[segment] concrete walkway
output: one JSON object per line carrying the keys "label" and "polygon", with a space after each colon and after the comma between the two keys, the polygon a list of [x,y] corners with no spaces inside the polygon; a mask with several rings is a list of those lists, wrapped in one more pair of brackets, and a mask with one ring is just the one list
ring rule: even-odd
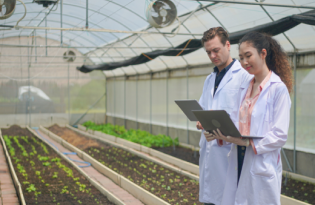
{"label": "concrete walkway", "polygon": [[14,186],[13,181],[11,177],[9,169],[8,164],[5,157],[2,144],[0,142],[0,205],[18,205],[20,204],[17,196],[16,191]]}
{"label": "concrete walkway", "polygon": [[[139,200],[116,184],[108,178],[99,172],[91,166],[88,167],[82,168],[81,169],[88,175],[96,181],[100,183],[103,187],[113,194],[127,205],[143,205],[143,203]],[[40,134],[46,139],[47,139],[57,147],[58,147],[59,151],[64,152],[71,152],[71,151],[65,148],[60,144],[47,136],[43,132],[39,131]],[[68,155],[71,159],[83,161],[81,158],[76,155]],[[84,165],[86,164],[82,164],[75,162],[76,164],[80,165]]]}

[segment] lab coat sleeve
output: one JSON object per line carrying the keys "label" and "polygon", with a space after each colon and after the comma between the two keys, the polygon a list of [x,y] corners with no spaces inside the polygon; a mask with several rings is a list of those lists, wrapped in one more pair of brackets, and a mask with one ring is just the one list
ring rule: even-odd
{"label": "lab coat sleeve", "polygon": [[[253,139],[255,146],[258,155],[261,154],[273,151],[282,147],[286,142],[288,133],[290,116],[291,100],[286,86],[282,83],[276,88],[274,96],[270,96],[273,97],[273,112],[269,114],[273,114],[271,124],[271,130],[265,134],[264,138],[260,139]],[[269,123],[268,121],[263,123]]]}

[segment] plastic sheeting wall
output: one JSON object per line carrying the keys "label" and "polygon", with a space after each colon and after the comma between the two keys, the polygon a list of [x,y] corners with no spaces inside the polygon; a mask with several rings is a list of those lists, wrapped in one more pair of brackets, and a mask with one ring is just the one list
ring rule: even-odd
{"label": "plastic sheeting wall", "polygon": [[[48,124],[49,121],[64,123],[73,123],[94,104],[103,96],[103,97],[87,114],[92,114],[105,113],[105,77],[101,71],[89,74],[84,74],[76,70],[76,66],[81,64],[88,59],[75,49],[71,49],[76,55],[74,62],[67,62],[63,59],[63,55],[69,48],[48,48],[46,53],[46,48],[34,48],[16,47],[10,48],[0,47],[0,54],[0,126],[14,124],[37,126],[42,123]],[[18,42],[22,45],[34,44],[35,37],[16,37],[1,39],[0,42],[6,44],[13,44]],[[45,99],[32,92],[26,92],[19,96],[19,89],[24,86],[30,86],[42,91],[50,99]],[[47,38],[47,45],[59,45],[61,43]],[[45,39],[37,37],[36,42],[37,44],[45,45]],[[51,119],[56,117],[56,121]]]}

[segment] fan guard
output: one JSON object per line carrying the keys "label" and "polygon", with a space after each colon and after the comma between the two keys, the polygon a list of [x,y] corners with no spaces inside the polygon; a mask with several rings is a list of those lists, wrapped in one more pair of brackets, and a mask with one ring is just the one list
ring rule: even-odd
{"label": "fan guard", "polygon": [[16,4],[16,0],[0,0],[0,19],[6,19],[10,17],[14,12]]}
{"label": "fan guard", "polygon": [[76,58],[76,55],[74,51],[68,50],[70,51],[66,51],[63,55],[63,57],[64,61],[69,62],[74,62]]}
{"label": "fan guard", "polygon": [[172,1],[168,0],[158,0],[150,3],[146,10],[146,15],[147,19],[151,26],[155,27],[156,28],[161,28],[166,27],[172,24],[175,20],[177,16],[177,10],[175,5]]}

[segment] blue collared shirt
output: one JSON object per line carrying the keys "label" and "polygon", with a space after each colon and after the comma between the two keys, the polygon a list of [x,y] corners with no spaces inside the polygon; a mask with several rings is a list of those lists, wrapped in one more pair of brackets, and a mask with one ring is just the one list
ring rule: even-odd
{"label": "blue collared shirt", "polygon": [[216,72],[216,74],[215,83],[213,96],[214,96],[219,85],[225,75],[228,71],[233,65],[235,61],[235,59],[233,59],[233,61],[226,67],[220,72],[219,73],[219,69],[216,67],[214,67],[214,72]]}

